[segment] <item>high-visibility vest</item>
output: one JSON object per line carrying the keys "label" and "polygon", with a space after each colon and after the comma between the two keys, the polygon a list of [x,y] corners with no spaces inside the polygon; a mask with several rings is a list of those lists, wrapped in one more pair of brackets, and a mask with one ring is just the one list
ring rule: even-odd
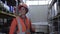
{"label": "high-visibility vest", "polygon": [[[18,34],[31,34],[30,33],[30,29],[28,29],[24,32],[22,32],[22,25],[21,25],[19,17],[16,17],[18,24],[18,26],[20,26],[19,32],[20,31]],[[26,27],[28,28],[28,24]],[[28,32],[29,32],[29,33],[28,33]]]}
{"label": "high-visibility vest", "polygon": [[[18,31],[17,32],[18,34],[26,34],[27,33],[28,34],[28,32],[30,32],[30,23],[29,23],[30,22],[28,18],[26,19],[27,30],[26,27],[23,21],[20,17],[16,19],[15,17],[14,20],[12,23],[10,28],[10,31],[9,34],[13,34],[16,25],[18,25]],[[30,33],[29,34],[30,34]]]}
{"label": "high-visibility vest", "polygon": [[16,17],[18,24],[18,26],[20,26],[19,32],[20,30],[20,32],[16,34],[26,34],[26,32],[22,32],[22,25],[21,25],[19,17]]}

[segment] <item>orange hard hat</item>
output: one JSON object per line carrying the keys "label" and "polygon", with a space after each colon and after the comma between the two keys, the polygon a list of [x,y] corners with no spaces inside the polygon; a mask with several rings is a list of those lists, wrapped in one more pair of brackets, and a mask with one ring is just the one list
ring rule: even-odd
{"label": "orange hard hat", "polygon": [[26,8],[26,14],[28,11],[28,6],[24,3],[20,3],[18,7],[18,10],[22,9],[20,8],[22,7]]}

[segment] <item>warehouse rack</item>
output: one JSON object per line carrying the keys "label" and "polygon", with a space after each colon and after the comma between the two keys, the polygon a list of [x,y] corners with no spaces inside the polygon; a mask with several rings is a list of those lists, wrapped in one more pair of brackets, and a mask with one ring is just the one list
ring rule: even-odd
{"label": "warehouse rack", "polygon": [[[9,30],[12,19],[16,17],[17,16],[13,13],[11,13],[5,10],[1,10],[1,5],[0,8],[0,34],[8,34],[9,32]],[[7,5],[10,6],[11,5],[12,6],[16,6],[16,4],[15,0],[0,0],[4,3],[6,2],[4,1],[7,1]],[[18,2],[22,2],[20,1],[18,0]],[[2,9],[4,9],[3,7]]]}
{"label": "warehouse rack", "polygon": [[[60,0],[52,0],[51,4],[50,3],[48,9],[49,34],[60,34]],[[57,15],[55,15],[52,17],[52,15],[54,12],[52,11],[53,9],[52,8],[55,3],[57,3],[57,8],[56,9],[57,10]],[[50,12],[51,11],[51,12]],[[51,14],[51,15],[50,14]],[[50,16],[49,15],[50,15]]]}
{"label": "warehouse rack", "polygon": [[10,26],[12,19],[12,18],[17,17],[15,15],[11,14],[1,11],[0,12],[0,33],[4,34],[2,33],[7,34],[8,34],[9,30],[9,26]]}

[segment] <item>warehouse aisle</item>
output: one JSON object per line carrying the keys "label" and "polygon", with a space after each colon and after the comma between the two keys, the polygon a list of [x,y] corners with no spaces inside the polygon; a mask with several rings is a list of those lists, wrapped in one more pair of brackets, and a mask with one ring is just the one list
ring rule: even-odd
{"label": "warehouse aisle", "polygon": [[[12,26],[12,29],[11,29],[11,24],[12,24],[12,22],[14,22],[14,24],[13,25],[20,24],[21,27],[21,24],[20,23],[17,23],[15,24],[15,20],[13,18],[17,18],[19,16],[19,17],[24,17],[24,16],[22,16],[22,13],[24,15],[26,14],[25,18],[22,19],[22,18],[20,19],[23,24],[23,25],[22,25],[25,29],[22,28],[22,27],[19,28],[18,26],[19,26],[19,25],[18,26],[16,26],[15,30],[14,30],[15,32],[14,33],[17,34],[18,29],[20,31],[21,30],[22,32],[24,31],[26,33],[25,30],[28,32],[31,31],[31,34],[60,34],[60,0],[0,0],[0,34],[9,34],[10,30],[11,30],[11,32],[12,32],[13,29],[15,28]],[[31,25],[31,29],[29,29],[29,31],[27,31],[29,27],[30,28]],[[24,7],[21,9],[21,7]],[[25,18],[28,18],[27,20]],[[18,19],[17,22],[18,22]],[[22,5],[24,5],[22,6]],[[21,6],[19,7],[19,6]],[[20,11],[18,12],[18,11]],[[25,14],[24,13],[25,12]],[[26,17],[26,16],[28,16]],[[30,19],[28,20],[28,19]],[[32,22],[30,23],[30,22]],[[26,23],[28,23],[26,24]],[[22,30],[24,30],[22,31]],[[34,30],[32,31],[32,30]],[[25,4],[26,4],[26,5]],[[14,21],[13,21],[14,20]],[[19,21],[20,22],[20,21]],[[20,28],[21,28],[21,29]],[[11,33],[10,34],[11,34]]]}

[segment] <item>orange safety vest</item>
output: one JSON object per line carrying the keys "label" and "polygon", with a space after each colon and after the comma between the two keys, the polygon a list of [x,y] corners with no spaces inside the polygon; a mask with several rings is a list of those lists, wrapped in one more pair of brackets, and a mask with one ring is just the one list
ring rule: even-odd
{"label": "orange safety vest", "polygon": [[[26,30],[30,30],[30,24],[31,24],[29,19],[27,17],[26,20],[26,26],[24,23],[23,19],[19,17],[21,26],[22,26],[22,32],[26,32],[26,34],[30,34],[30,32]],[[11,25],[10,29],[9,34],[14,34],[14,32],[16,28],[16,27],[18,24],[18,22],[16,18],[14,18],[11,24]],[[18,29],[17,33],[20,32],[19,29],[20,27],[18,25]],[[27,29],[26,27],[27,25]]]}

